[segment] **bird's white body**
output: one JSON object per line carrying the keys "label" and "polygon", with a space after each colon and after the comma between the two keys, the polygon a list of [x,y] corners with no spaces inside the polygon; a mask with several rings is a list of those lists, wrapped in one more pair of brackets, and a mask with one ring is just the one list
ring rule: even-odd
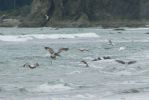
{"label": "bird's white body", "polygon": [[120,46],[119,51],[125,50],[127,48],[125,47],[121,47]]}

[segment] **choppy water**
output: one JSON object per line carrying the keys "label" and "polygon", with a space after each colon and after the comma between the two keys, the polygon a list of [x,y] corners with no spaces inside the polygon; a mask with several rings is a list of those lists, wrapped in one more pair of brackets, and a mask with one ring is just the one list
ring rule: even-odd
{"label": "choppy water", "polygon": [[[0,28],[0,53],[1,51],[0,60],[0,100],[133,100],[149,100],[147,99],[149,92],[149,34],[144,34],[149,32],[149,28],[125,28],[125,31],[119,30],[110,29],[92,28],[65,28],[61,29],[47,28]],[[61,57],[56,60],[51,60],[48,53],[44,48],[46,46],[52,47],[55,51],[62,47],[68,47],[69,51],[61,53]],[[37,62],[41,65],[35,69],[23,68],[22,66],[26,63],[35,63]],[[128,65],[122,65],[114,60],[120,60],[129,61],[134,60],[138,61],[134,64]],[[109,56],[113,59],[96,61],[91,61],[95,58],[104,56]],[[80,62],[82,60],[87,61],[90,67],[86,69],[85,65]],[[86,48],[90,50],[85,52],[80,52],[77,48]],[[114,45],[112,46],[108,44],[108,40],[112,40]]]}

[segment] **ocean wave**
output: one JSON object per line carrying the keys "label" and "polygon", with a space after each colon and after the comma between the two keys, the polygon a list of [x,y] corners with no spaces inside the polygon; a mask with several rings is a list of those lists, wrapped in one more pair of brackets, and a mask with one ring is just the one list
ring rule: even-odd
{"label": "ocean wave", "polygon": [[0,86],[0,92],[4,91],[3,90]]}
{"label": "ocean wave", "polygon": [[96,38],[100,36],[95,33],[78,33],[76,34],[37,34],[23,35],[0,35],[0,41],[15,42],[23,42],[35,39],[60,39],[75,38]]}
{"label": "ocean wave", "polygon": [[27,93],[29,91],[25,88],[19,88],[19,90],[18,88],[19,92],[23,93]]}
{"label": "ocean wave", "polygon": [[9,93],[14,92],[26,93],[25,92],[27,93],[28,92],[26,88],[25,87],[15,86],[12,85],[8,86],[0,87],[0,92],[11,92]]}
{"label": "ocean wave", "polygon": [[1,86],[0,89],[0,93],[6,91],[6,92],[10,92],[11,94],[11,92],[24,93],[43,93],[58,92],[67,91],[72,89],[74,88],[69,85],[70,84],[64,83],[55,83],[57,84],[51,83],[42,83],[44,84],[34,86],[32,87],[28,87],[14,86],[7,86],[2,88]]}
{"label": "ocean wave", "polygon": [[[20,57],[15,57],[11,59],[22,60],[31,59],[40,58],[44,58],[44,56],[24,56]],[[1,62],[0,61],[0,63],[1,63]]]}
{"label": "ocean wave", "polygon": [[[102,97],[96,96],[98,95],[91,94],[85,93],[87,94],[79,94],[71,96],[59,97],[52,97],[51,100],[98,100]],[[102,100],[103,100],[103,99],[102,98]]]}
{"label": "ocean wave", "polygon": [[73,89],[72,87],[68,86],[65,84],[53,84],[46,83],[42,84],[28,91],[33,92],[39,92],[43,93],[50,92],[54,92],[65,91]]}
{"label": "ocean wave", "polygon": [[79,74],[83,71],[73,71],[71,72],[65,74],[67,75],[78,74]]}

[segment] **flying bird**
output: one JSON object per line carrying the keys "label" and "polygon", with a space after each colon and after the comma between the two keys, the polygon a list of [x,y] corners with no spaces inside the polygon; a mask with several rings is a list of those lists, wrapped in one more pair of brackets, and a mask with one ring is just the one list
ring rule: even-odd
{"label": "flying bird", "polygon": [[81,62],[87,66],[85,67],[89,67],[88,63],[86,61],[82,60]]}
{"label": "flying bird", "polygon": [[57,51],[59,52],[55,52],[52,48],[48,47],[45,47],[45,50],[49,50],[48,51],[51,55],[49,56],[53,59],[56,59],[57,56],[61,56],[59,54],[64,51],[68,51],[70,49],[68,48],[61,48]]}
{"label": "flying bird", "polygon": [[39,64],[37,63],[33,64],[29,64],[27,63],[23,65],[23,67],[27,67],[31,69],[33,69],[39,66]]}
{"label": "flying bird", "polygon": [[138,61],[130,61],[126,62],[121,60],[114,60],[117,62],[121,64],[127,64],[128,65],[136,63]]}

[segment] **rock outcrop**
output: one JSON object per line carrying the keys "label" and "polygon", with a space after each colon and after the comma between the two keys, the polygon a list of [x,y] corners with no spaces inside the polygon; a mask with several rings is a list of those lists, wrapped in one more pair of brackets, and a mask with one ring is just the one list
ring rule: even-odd
{"label": "rock outcrop", "polygon": [[149,10],[146,8],[149,8],[149,1],[147,0],[33,0],[31,9],[31,13],[29,15],[21,25],[22,26],[26,26],[30,27],[30,26],[34,27],[47,26],[66,27],[80,27],[95,26],[99,25],[116,26],[122,25],[126,26],[137,25],[141,25],[143,24],[142,19],[145,20],[149,18]]}

